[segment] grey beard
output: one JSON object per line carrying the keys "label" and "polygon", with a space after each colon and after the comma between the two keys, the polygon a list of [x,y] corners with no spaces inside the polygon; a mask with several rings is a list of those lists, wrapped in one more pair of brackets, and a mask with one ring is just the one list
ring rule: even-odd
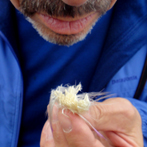
{"label": "grey beard", "polygon": [[94,22],[90,29],[87,31],[89,32],[83,33],[82,32],[77,34],[65,35],[54,33],[52,32],[48,33],[48,29],[47,27],[43,27],[42,25],[28,17],[27,19],[33,26],[37,31],[40,36],[47,41],[51,43],[61,45],[68,46],[68,47],[76,43],[85,39],[88,33],[90,33],[92,29],[96,22]]}

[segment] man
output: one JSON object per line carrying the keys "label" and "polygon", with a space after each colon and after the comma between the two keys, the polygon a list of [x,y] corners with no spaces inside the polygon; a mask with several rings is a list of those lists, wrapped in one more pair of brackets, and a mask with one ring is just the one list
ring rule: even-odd
{"label": "man", "polygon": [[[146,107],[147,93],[147,84],[138,100],[133,98],[141,76],[147,52],[147,36],[145,32],[147,27],[147,0],[141,0],[128,1],[118,0],[86,0],[18,0],[11,0],[12,4],[7,0],[1,0],[0,5],[1,9],[0,16],[0,93],[0,146],[6,147],[10,146],[14,147],[19,146],[39,146],[40,136],[43,124],[45,123],[41,137],[40,145],[45,147],[72,146],[80,147],[87,146],[122,146],[147,146],[147,111]],[[62,84],[73,84],[76,82],[82,82],[84,92],[100,91],[105,88],[105,91],[115,94],[116,98],[109,99],[99,104],[92,106],[89,119],[93,126],[105,136],[105,139],[96,135],[85,122],[76,115],[68,112],[64,115],[55,106],[53,110],[53,119],[52,123],[53,133],[52,137],[49,121],[45,122],[45,118],[44,114],[48,100],[50,89],[54,88]],[[44,41],[18,11],[18,10],[26,16],[43,38],[49,42]],[[58,45],[65,45],[71,47],[60,46]],[[90,35],[87,33],[91,31]],[[16,9],[11,5],[13,4]],[[98,22],[94,25],[98,19]]]}

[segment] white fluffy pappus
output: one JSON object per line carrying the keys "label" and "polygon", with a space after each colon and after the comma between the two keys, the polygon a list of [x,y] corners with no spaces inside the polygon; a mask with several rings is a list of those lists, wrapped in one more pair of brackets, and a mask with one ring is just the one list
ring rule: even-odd
{"label": "white fluffy pappus", "polygon": [[[89,111],[90,106],[94,104],[95,106],[94,102],[99,100],[102,99],[109,97],[111,95],[107,95],[107,93],[105,92],[96,92],[86,93],[78,94],[82,89],[82,85],[80,84],[72,86],[59,86],[55,89],[51,91],[50,100],[50,102],[48,106],[48,110],[47,111],[50,123],[51,125],[52,119],[52,115],[54,105],[57,105],[57,107],[63,109],[61,110],[68,109],[72,112],[78,114],[80,118],[82,118],[97,134],[99,136],[102,138],[104,138],[92,125],[82,114]],[[94,100],[92,99],[96,97],[101,97],[96,100]],[[65,112],[63,111],[62,111],[63,113]]]}
{"label": "white fluffy pappus", "polygon": [[[97,96],[102,96],[106,94],[107,93],[101,92],[95,92],[89,93],[77,94],[82,90],[82,86],[80,83],[76,86],[77,85],[71,86],[62,86],[62,85],[57,87],[56,89],[51,91],[50,102],[50,107],[54,107],[51,105],[54,105],[56,101],[58,104],[60,108],[64,108],[68,109],[72,112],[75,113],[80,114],[89,110],[89,108],[94,101],[93,98]],[[104,97],[101,98],[105,98],[105,95]]]}

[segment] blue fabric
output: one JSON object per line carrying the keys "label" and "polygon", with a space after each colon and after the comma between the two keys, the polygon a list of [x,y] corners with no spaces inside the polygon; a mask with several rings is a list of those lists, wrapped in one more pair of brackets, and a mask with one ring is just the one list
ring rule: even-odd
{"label": "blue fabric", "polygon": [[[133,56],[138,54],[140,49],[144,48],[145,44],[147,44],[147,35],[146,31],[147,23],[147,0],[129,0],[125,2],[122,0],[118,0],[114,8],[112,16],[102,49],[101,53],[95,65],[89,65],[95,67],[96,69],[93,73],[93,77],[88,78],[88,82],[83,84],[84,86],[84,91],[98,91],[105,87],[106,89],[111,79],[115,80],[117,79],[113,79],[122,68],[128,65],[130,60]],[[11,5],[9,0],[1,0],[0,3],[0,49],[1,54],[0,55],[0,74],[4,78],[0,78],[0,138],[0,146],[5,147],[11,146],[12,147],[16,147],[18,140],[18,136],[20,129],[20,123],[22,107],[22,89],[23,89],[21,73],[19,65],[17,58],[21,59],[21,51],[19,47],[19,41],[23,39],[23,38],[18,39],[17,32],[17,27],[14,8]],[[26,103],[24,100],[24,108],[27,102],[29,109],[23,112],[23,116],[27,113],[28,110],[32,110],[30,105],[35,105],[33,112],[38,114],[38,118],[33,114],[34,121],[29,123],[31,123],[32,128],[35,123],[34,130],[31,135],[32,137],[32,143],[27,146],[39,146],[39,140],[33,141],[35,137],[38,140],[38,135],[41,130],[36,129],[37,125],[38,119],[43,118],[43,120],[40,124],[41,127],[44,122],[45,118],[44,114],[38,113],[38,108],[44,110],[47,108],[42,108],[45,104],[47,105],[48,101],[44,93],[41,95],[42,99],[42,103],[36,99],[37,92],[32,89],[28,91],[24,88],[24,96],[28,96],[26,94],[33,91],[34,93],[33,98],[30,102],[26,97]],[[31,61],[32,56],[36,56],[36,54],[39,59],[39,50],[29,53],[30,57],[25,59],[25,58],[21,60],[21,67],[24,61],[26,60],[30,61],[28,66],[26,66],[27,70],[22,69],[23,75],[30,77],[30,81],[35,82],[39,84],[40,82],[45,83],[43,76],[42,81],[38,81],[37,76],[42,72],[37,68],[39,68],[41,63],[38,64],[39,66],[34,66],[34,63],[37,63],[37,60],[34,62]],[[146,128],[146,121],[147,117],[146,112],[146,100],[147,102],[146,88],[141,97],[141,102],[136,101],[132,98],[128,98],[138,110],[142,118],[143,124],[143,133],[145,140],[147,137]],[[36,41],[31,38],[32,33],[34,34],[34,32],[29,32],[30,45],[32,42],[32,47],[36,48],[40,47],[43,48],[50,46],[49,50],[52,55],[53,49],[57,50],[58,54],[63,48],[62,47],[58,50],[56,45],[47,45],[41,38],[40,44]],[[49,72],[50,76],[54,75],[54,73],[57,78],[60,75],[59,81],[61,82],[63,77],[70,78],[71,82],[65,80],[64,83],[75,84],[75,78],[72,82],[72,77],[67,74],[63,74],[65,69],[57,70],[59,72],[53,70]],[[81,48],[85,53],[84,47],[86,48],[88,46],[93,49],[96,45],[90,44],[92,38],[93,39],[99,36],[94,30],[91,35],[86,38],[90,41],[88,42],[82,42],[75,45],[76,49],[80,45],[84,46]],[[62,84],[57,82],[55,76],[54,79],[49,83],[54,89],[56,84]],[[114,84],[114,89],[110,89],[115,93],[115,89],[121,89],[118,84]],[[67,64],[63,64],[66,62],[61,62],[58,66],[66,67],[70,66]],[[35,68],[31,70],[39,70],[36,74],[28,70],[32,67]],[[29,87],[29,82],[24,80],[24,85]],[[50,89],[45,89],[44,92],[49,94]],[[62,59],[69,60],[67,56],[63,56]],[[83,77],[76,80],[79,82],[86,77]],[[72,50],[71,52],[76,54],[77,50]],[[144,61],[136,57],[136,61]],[[89,67],[83,69],[85,73]],[[48,69],[45,70],[44,73],[48,74]],[[23,121],[28,123],[28,118]],[[147,146],[146,140],[144,141],[145,145],[143,146]],[[10,90],[6,90],[2,87],[5,87]],[[87,57],[88,61],[92,59]],[[43,69],[47,66],[45,63]],[[128,80],[130,82],[134,82],[136,81]],[[57,64],[56,60],[53,64]],[[43,88],[41,84],[41,88],[44,89],[44,86]],[[7,67],[3,67],[4,64]],[[79,68],[75,69],[79,71]],[[119,78],[123,80],[123,77]],[[89,83],[89,86],[85,86]],[[31,137],[28,135],[27,138]],[[35,88],[35,83],[33,88]],[[46,50],[43,53],[45,54]],[[83,54],[82,50],[81,54]],[[128,77],[127,75],[124,77]],[[127,81],[128,85],[130,85]],[[128,97],[130,96],[124,95]]]}
{"label": "blue fabric", "polygon": [[23,88],[22,77],[18,61],[11,46],[8,41],[2,33],[0,30],[0,146],[3,147],[13,146],[17,146],[17,144],[19,133],[19,129],[21,117],[22,107],[22,102]]}
{"label": "blue fabric", "polygon": [[20,60],[24,78],[24,94],[23,111],[21,127],[19,145],[24,147],[28,145],[39,144],[40,132],[45,121],[44,113],[49,99],[50,90],[62,84],[73,84],[81,82],[83,86],[83,92],[88,91],[90,81],[96,68],[98,59],[103,45],[111,16],[112,10],[102,17],[93,29],[90,35],[83,41],[76,44],[70,47],[66,47],[62,46],[54,45],[43,40],[32,27],[31,24],[26,21],[23,16],[18,11],[17,17],[20,47]]}
{"label": "blue fabric", "polygon": [[[125,66],[121,67],[121,68],[111,79],[107,85],[107,88],[105,90],[115,94],[116,97],[133,97],[135,93],[135,91],[138,85],[142,71],[145,59],[147,55],[147,45],[144,45],[127,63]],[[118,87],[120,88],[117,88]]]}
{"label": "blue fabric", "polygon": [[146,30],[147,24],[147,1],[145,0],[134,0],[136,1],[128,0],[129,1],[125,2],[122,0],[118,0],[113,10],[113,14],[114,14],[111,20],[111,21],[105,42],[105,44],[101,54],[101,58],[99,60],[95,74],[91,82],[90,92],[91,91],[98,91],[102,89],[107,85],[109,81],[114,75],[131,57],[145,44],[147,44],[147,34],[145,30]]}

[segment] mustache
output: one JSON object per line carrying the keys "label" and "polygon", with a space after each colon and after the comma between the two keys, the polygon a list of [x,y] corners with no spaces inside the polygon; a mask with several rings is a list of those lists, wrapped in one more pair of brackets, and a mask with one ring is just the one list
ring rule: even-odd
{"label": "mustache", "polygon": [[72,17],[81,16],[85,14],[87,14],[91,12],[99,12],[100,15],[102,15],[106,12],[110,5],[112,0],[89,0],[84,4],[78,7],[72,6],[70,6],[66,4],[61,0],[19,0],[20,2],[20,11],[27,17],[31,16],[35,13],[38,12],[42,12],[51,16],[62,17],[67,17],[65,16]]}

